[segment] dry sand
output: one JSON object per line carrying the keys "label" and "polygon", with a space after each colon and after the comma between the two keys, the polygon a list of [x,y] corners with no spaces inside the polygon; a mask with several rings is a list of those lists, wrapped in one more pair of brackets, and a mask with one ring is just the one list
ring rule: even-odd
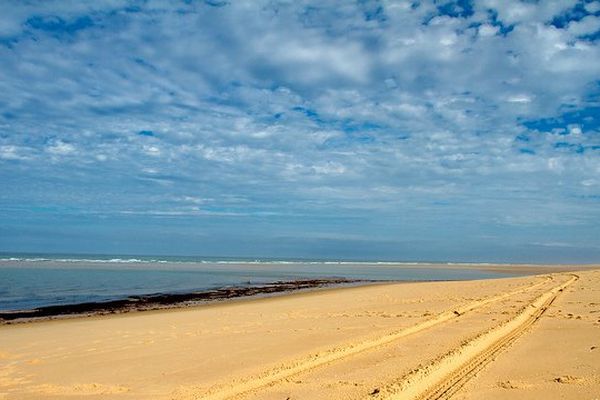
{"label": "dry sand", "polygon": [[209,305],[191,309],[159,311],[0,326],[0,399],[403,399],[453,398],[460,399],[550,399],[554,398],[591,399],[600,398],[600,270],[580,271],[482,281],[406,283],[326,290],[278,297]]}

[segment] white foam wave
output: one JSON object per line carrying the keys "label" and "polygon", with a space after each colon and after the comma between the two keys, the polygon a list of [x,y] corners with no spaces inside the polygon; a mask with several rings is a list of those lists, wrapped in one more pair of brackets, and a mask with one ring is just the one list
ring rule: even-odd
{"label": "white foam wave", "polygon": [[265,260],[255,259],[251,260],[247,259],[233,260],[208,260],[204,259],[192,260],[163,259],[123,258],[57,258],[35,257],[9,257],[7,258],[0,258],[0,262],[31,263],[71,263],[124,264],[190,264],[245,265],[332,265],[355,266],[414,266],[443,265],[460,267],[465,265],[480,266],[489,266],[498,264],[486,263],[448,262],[405,262],[383,261],[339,261],[325,260],[321,261],[307,260]]}

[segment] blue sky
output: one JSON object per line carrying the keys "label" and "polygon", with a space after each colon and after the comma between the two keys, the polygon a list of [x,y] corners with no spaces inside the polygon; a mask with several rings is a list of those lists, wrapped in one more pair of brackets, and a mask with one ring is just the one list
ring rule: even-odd
{"label": "blue sky", "polygon": [[0,251],[215,255],[365,259],[555,262],[600,262],[600,1],[319,1],[108,1],[86,2],[50,1],[3,1],[0,10]]}

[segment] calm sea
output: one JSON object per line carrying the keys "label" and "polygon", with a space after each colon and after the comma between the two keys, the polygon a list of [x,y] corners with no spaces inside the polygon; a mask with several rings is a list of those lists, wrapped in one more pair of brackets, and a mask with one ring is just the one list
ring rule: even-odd
{"label": "calm sea", "polygon": [[507,277],[507,274],[462,268],[458,265],[443,269],[433,268],[431,264],[314,261],[296,260],[246,260],[182,257],[156,257],[48,255],[0,254],[0,310],[21,310],[44,306],[120,299],[132,295],[163,293],[177,293],[233,286],[253,285],[283,280],[341,277],[351,279],[420,281],[429,280],[462,280]]}

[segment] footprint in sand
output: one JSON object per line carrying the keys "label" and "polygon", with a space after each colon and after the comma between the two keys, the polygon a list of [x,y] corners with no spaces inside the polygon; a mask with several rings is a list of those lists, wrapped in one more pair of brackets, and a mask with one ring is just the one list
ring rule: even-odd
{"label": "footprint in sand", "polygon": [[580,384],[584,383],[584,379],[579,377],[577,377],[570,375],[565,375],[553,379],[553,381],[562,384]]}
{"label": "footprint in sand", "polygon": [[509,380],[506,381],[498,382],[498,387],[505,389],[517,389],[520,387]]}

